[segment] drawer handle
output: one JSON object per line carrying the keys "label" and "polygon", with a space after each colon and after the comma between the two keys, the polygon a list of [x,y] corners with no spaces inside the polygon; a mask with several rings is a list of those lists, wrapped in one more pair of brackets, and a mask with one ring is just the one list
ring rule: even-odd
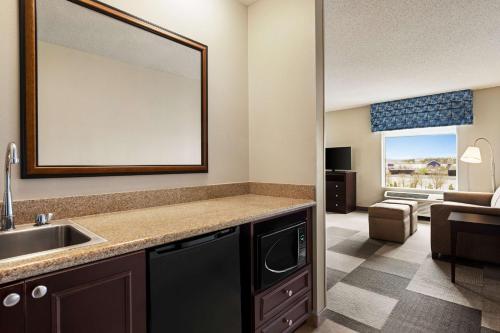
{"label": "drawer handle", "polygon": [[293,296],[293,290],[285,290],[286,295],[289,297]]}
{"label": "drawer handle", "polygon": [[338,194],[334,195],[337,197],[338,197]]}
{"label": "drawer handle", "polygon": [[334,205],[337,207],[340,205],[336,204]]}
{"label": "drawer handle", "polygon": [[6,307],[12,307],[19,303],[21,297],[19,294],[15,293],[11,293],[5,297],[3,301],[3,305]]}
{"label": "drawer handle", "polygon": [[337,186],[336,184],[336,188],[339,188],[338,184]]}
{"label": "drawer handle", "polygon": [[32,296],[34,299],[38,299],[43,297],[46,295],[47,291],[47,287],[42,285],[38,285],[40,286],[35,287],[32,292]]}
{"label": "drawer handle", "polygon": [[293,321],[292,319],[288,319],[284,318],[283,321],[285,323],[290,327],[292,326],[294,322]]}

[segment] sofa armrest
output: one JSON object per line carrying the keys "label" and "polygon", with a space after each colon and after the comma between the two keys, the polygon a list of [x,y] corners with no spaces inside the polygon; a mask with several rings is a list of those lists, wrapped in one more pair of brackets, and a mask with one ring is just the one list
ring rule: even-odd
{"label": "sofa armrest", "polygon": [[500,215],[500,208],[487,207],[478,205],[461,205],[458,203],[452,203],[446,202],[442,204],[435,204],[431,205],[431,223],[433,223],[433,220],[437,220],[438,223],[446,222],[448,221],[448,217],[451,212],[456,212],[469,213],[491,215]]}
{"label": "sofa armrest", "polygon": [[450,201],[463,203],[477,205],[490,207],[493,195],[492,193],[474,192],[444,192],[444,201]]}

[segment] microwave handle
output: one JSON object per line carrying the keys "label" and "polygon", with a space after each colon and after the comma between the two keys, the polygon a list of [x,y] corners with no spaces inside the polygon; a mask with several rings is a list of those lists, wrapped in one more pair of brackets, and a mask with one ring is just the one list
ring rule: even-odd
{"label": "microwave handle", "polygon": [[297,231],[297,264],[287,268],[280,270],[275,270],[269,267],[267,263],[267,259],[271,252],[274,248],[280,241],[280,239],[277,240],[269,249],[266,254],[264,261],[265,268],[269,271],[275,273],[279,274],[288,272],[289,271],[296,269],[298,266],[298,260],[300,252],[299,245],[299,234]]}

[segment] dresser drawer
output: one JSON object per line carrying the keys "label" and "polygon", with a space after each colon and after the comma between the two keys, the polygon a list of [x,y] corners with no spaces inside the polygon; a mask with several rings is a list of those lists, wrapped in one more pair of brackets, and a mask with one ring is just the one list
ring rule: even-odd
{"label": "dresser drawer", "polygon": [[326,181],[339,182],[345,182],[345,175],[341,174],[326,174],[325,177]]}
{"label": "dresser drawer", "polygon": [[292,332],[305,322],[308,318],[311,310],[311,295],[309,291],[308,293],[299,298],[296,303],[289,307],[281,314],[277,316],[270,321],[259,329],[254,332],[258,333],[285,333]]}
{"label": "dresser drawer", "polygon": [[345,205],[346,206],[344,198],[342,198],[340,199],[334,200],[334,199],[326,201],[326,206],[328,211],[333,210],[345,209]]}
{"label": "dresser drawer", "polygon": [[338,195],[340,196],[336,197],[334,196],[331,200],[331,201],[335,206],[335,204],[339,206],[345,206],[345,198],[346,197]]}
{"label": "dresser drawer", "polygon": [[345,209],[345,203],[343,202],[334,202],[332,205],[333,209]]}
{"label": "dresser drawer", "polygon": [[275,316],[284,309],[294,303],[301,298],[311,289],[311,281],[310,266],[306,266],[306,268],[293,275],[292,277],[275,287],[256,296],[254,300],[255,320],[255,327],[259,326],[264,322]]}
{"label": "dresser drawer", "polygon": [[336,191],[343,192],[345,188],[345,183],[343,182],[338,182],[332,181],[334,182],[328,182],[329,187],[335,190]]}
{"label": "dresser drawer", "polygon": [[338,192],[334,192],[330,194],[329,195],[329,199],[330,197],[332,201],[340,202],[344,202],[345,200],[345,193],[340,191],[336,191]]}

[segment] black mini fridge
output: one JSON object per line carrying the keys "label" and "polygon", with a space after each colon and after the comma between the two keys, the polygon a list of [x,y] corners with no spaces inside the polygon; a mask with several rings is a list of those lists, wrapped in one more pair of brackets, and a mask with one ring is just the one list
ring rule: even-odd
{"label": "black mini fridge", "polygon": [[242,331],[239,235],[239,228],[235,227],[155,248],[149,251],[148,256],[149,283],[148,288],[149,293],[148,302],[148,333],[166,333],[170,332],[195,333],[203,332],[208,333],[233,333]]}

